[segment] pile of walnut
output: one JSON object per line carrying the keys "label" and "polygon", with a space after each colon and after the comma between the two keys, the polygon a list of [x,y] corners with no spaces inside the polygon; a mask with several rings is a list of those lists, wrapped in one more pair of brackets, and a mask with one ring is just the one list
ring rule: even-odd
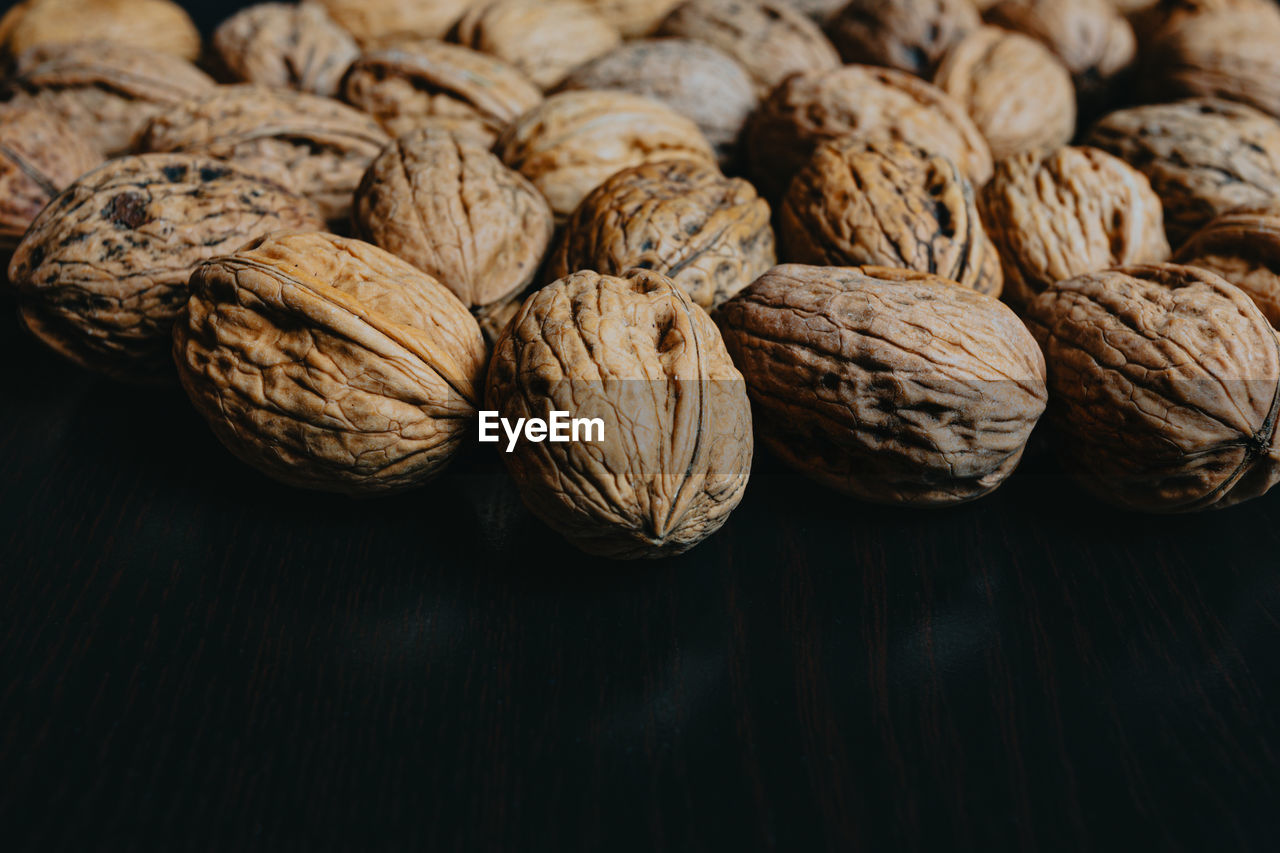
{"label": "pile of walnut", "polygon": [[604,425],[591,442],[513,441],[502,455],[530,510],[584,551],[611,557],[656,557],[684,552],[721,527],[745,494],[755,442],[815,482],[864,500],[925,507],[971,500],[996,489],[1018,466],[1038,421],[1071,475],[1105,502],[1153,513],[1222,507],[1265,493],[1280,476],[1276,427],[1280,393],[1280,10],[1269,0],[323,0],[253,5],[228,18],[206,42],[171,0],[22,0],[0,19],[0,245],[21,323],[34,338],[85,368],[128,382],[178,382],[230,452],[272,477],[301,487],[372,496],[422,485],[478,438],[479,410],[527,423],[560,412]]}

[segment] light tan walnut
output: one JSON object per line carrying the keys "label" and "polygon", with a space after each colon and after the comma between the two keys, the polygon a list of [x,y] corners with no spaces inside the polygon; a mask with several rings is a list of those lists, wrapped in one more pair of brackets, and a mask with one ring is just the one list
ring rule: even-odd
{"label": "light tan walnut", "polygon": [[328,96],[334,95],[344,74],[360,52],[354,38],[334,22],[322,7],[313,3],[293,4],[270,2],[247,7],[223,22],[214,32],[211,45],[218,64],[232,81],[256,83]]}
{"label": "light tan walnut", "polygon": [[319,3],[339,25],[345,29],[363,46],[369,48],[385,47],[401,41],[442,38],[476,0],[309,0]]}
{"label": "light tan walnut", "polygon": [[0,20],[0,55],[14,58],[33,48],[68,44],[88,40],[102,41],[122,46],[173,55],[193,62],[200,56],[201,36],[182,6],[169,0],[19,0]]}
{"label": "light tan walnut", "polygon": [[1177,263],[1198,267],[1216,273],[1248,294],[1274,327],[1280,328],[1280,199],[1275,205],[1234,210],[1215,218],[1183,244],[1174,257]]}

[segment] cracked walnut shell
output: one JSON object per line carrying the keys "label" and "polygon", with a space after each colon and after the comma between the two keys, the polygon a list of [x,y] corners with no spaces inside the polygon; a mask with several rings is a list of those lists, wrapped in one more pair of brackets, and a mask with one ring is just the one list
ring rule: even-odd
{"label": "cracked walnut shell", "polygon": [[930,76],[949,49],[979,27],[981,20],[972,0],[851,0],[826,22],[826,31],[844,62],[890,67],[926,78]]}
{"label": "cracked walnut shell", "polygon": [[485,407],[507,418],[549,418],[554,410],[604,422],[600,440],[558,443],[521,441],[503,458],[529,509],[585,552],[615,558],[660,557],[684,552],[717,531],[740,501],[750,474],[753,446],[750,408],[741,375],[731,362],[714,322],[667,278],[648,270],[632,270],[621,278],[578,271],[532,294],[496,344],[489,369]]}
{"label": "cracked walnut shell", "polygon": [[269,2],[247,7],[224,21],[213,33],[211,45],[218,63],[230,79],[239,82],[257,83],[325,96],[334,96],[345,72],[361,53],[355,40],[332,20],[321,6],[311,3],[297,5]]}
{"label": "cracked walnut shell", "polygon": [[202,46],[199,31],[181,6],[169,0],[22,0],[10,8],[0,21],[0,53],[14,58],[33,48],[70,44],[89,38],[118,45],[124,48],[161,52],[192,61],[198,58]]}
{"label": "cracked walnut shell", "polygon": [[1174,257],[1175,262],[1208,270],[1217,274],[1248,294],[1274,327],[1280,328],[1280,206],[1232,210],[1214,219],[1182,245]]}

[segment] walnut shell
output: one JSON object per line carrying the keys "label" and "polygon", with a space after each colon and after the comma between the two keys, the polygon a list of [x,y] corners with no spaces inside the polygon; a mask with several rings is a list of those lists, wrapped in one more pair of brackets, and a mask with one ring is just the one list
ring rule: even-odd
{"label": "walnut shell", "polygon": [[425,126],[444,128],[464,139],[487,147],[492,145],[501,131],[518,116],[541,102],[541,92],[516,69],[493,57],[462,47],[437,41],[417,41],[365,54],[352,67],[342,85],[343,99],[375,117],[390,134],[397,136]]}
{"label": "walnut shell", "polygon": [[715,162],[713,151],[694,123],[655,100],[623,92],[573,91],[553,95],[508,127],[495,145],[495,151],[508,166],[524,174],[547,197],[558,220],[566,219],[587,194],[615,172],[641,163],[674,158],[691,158]]}
{"label": "walnut shell", "polygon": [[996,161],[1023,151],[1057,148],[1068,143],[1075,134],[1076,102],[1071,75],[1050,51],[1034,39],[994,27],[982,26],[954,45],[939,66],[933,83],[965,107],[985,138]]}
{"label": "walnut shell", "polygon": [[247,84],[221,87],[212,95],[183,102],[149,124],[141,144],[147,151],[193,153],[234,162],[238,167],[250,170],[312,199],[330,222],[345,222],[350,216],[352,195],[369,164],[390,140],[374,120],[362,113],[337,101],[308,94]]}
{"label": "walnut shell", "polygon": [[387,46],[403,41],[442,38],[475,0],[308,0],[320,4],[336,22],[351,34],[363,47]]}
{"label": "walnut shell", "polygon": [[850,134],[866,139],[885,138],[901,139],[952,159],[978,187],[989,179],[992,169],[991,153],[979,130],[958,103],[939,89],[908,74],[892,69],[850,65],[831,71],[793,75],[777,87],[761,104],[749,123],[744,137],[748,164],[764,197],[780,199],[791,179],[821,143]]}
{"label": "walnut shell", "polygon": [[32,222],[49,201],[74,180],[102,163],[102,156],[57,117],[35,106],[18,104],[0,104],[0,260],[6,260]]}
{"label": "walnut shell", "polygon": [[620,31],[622,35],[629,38],[649,35],[680,0],[585,0],[586,4],[596,11],[603,18]]}
{"label": "walnut shell", "polygon": [[345,72],[361,53],[353,37],[333,21],[321,6],[311,3],[296,5],[269,1],[248,7],[223,22],[214,32],[211,45],[219,65],[232,81],[256,83],[326,96],[334,96]]}
{"label": "walnut shell", "polygon": [[1065,466],[1094,495],[1124,508],[1156,512],[1175,512],[1227,506],[1263,494],[1280,476],[1280,458],[1273,441],[1280,396],[1280,360],[1275,333],[1247,294],[1209,271],[1177,265],[1149,265],[1089,274],[1057,283],[1031,304],[1027,320],[1046,354],[1051,401],[1048,420],[1056,432]]}
{"label": "walnut shell", "polygon": [[15,75],[5,83],[13,102],[34,104],[60,117],[85,141],[109,157],[135,151],[139,137],[151,118],[186,99],[215,91],[215,81],[186,61],[168,54],[100,42],[88,42],[34,49],[19,57]]}
{"label": "walnut shell", "polygon": [[520,293],[531,282],[547,250],[553,231],[553,217],[547,202],[526,178],[507,168],[486,149],[458,139],[441,130],[423,129],[398,138],[372,163],[356,193],[354,207],[356,235],[413,264],[446,286],[476,314],[483,316]]}
{"label": "walnut shell", "polygon": [[789,264],[775,268],[722,307],[718,316],[728,350],[745,376],[762,441],[787,464],[826,486],[874,502],[928,506],[972,500],[994,490],[1016,468],[1028,439],[1046,404],[1044,361],[1034,339],[1010,309],[994,299],[928,273],[873,267],[819,267]]}
{"label": "walnut shell", "polygon": [[1118,266],[1164,262],[1171,250],[1164,231],[1161,202],[1144,175],[1121,160],[1096,148],[1066,147],[1044,156],[1042,152],[1027,152],[997,163],[994,179],[984,188],[979,201],[983,220],[1003,262],[1006,301],[1020,309],[1057,281]]}
{"label": "walnut shell", "polygon": [[156,154],[118,158],[76,180],[35,219],[13,256],[8,275],[19,294],[21,316],[26,326],[47,345],[76,363],[120,379],[147,382],[167,379],[173,370],[168,356],[171,325],[188,298],[187,280],[199,262],[234,249],[250,239],[279,229],[320,227],[319,213],[304,199],[216,160],[186,155]]}
{"label": "walnut shell", "polygon": [[324,233],[283,232],[265,237],[200,266],[191,277],[191,298],[185,315],[174,326],[173,352],[184,390],[224,445],[236,456],[275,479],[295,486],[356,495],[386,494],[417,486],[437,475],[456,452],[473,423],[485,367],[486,350],[474,318],[449,291],[425,273],[369,244]]}
{"label": "walnut shell", "polygon": [[639,165],[616,173],[589,194],[570,217],[563,236],[548,265],[548,278],[555,280],[584,268],[608,275],[619,275],[632,268],[644,268],[669,277],[691,300],[710,312],[775,264],[776,259],[769,207],[745,180],[724,177],[712,164],[693,160],[669,160]]}
{"label": "walnut shell", "polygon": [[198,59],[202,47],[199,31],[181,6],[168,0],[21,0],[0,19],[0,56],[16,57],[33,48],[68,44],[89,38],[122,46],[172,55],[191,61]]}
{"label": "walnut shell", "polygon": [[666,277],[647,270],[633,270],[619,278],[583,270],[560,280],[531,295],[498,341],[489,368],[485,407],[507,418],[549,418],[554,410],[603,421],[603,440],[560,443],[521,441],[503,458],[529,509],[585,552],[616,558],[659,557],[683,553],[719,529],[740,501],[749,478],[753,449],[750,408],[741,376],[731,362],[715,324]]}
{"label": "walnut shell", "polygon": [[817,24],[822,25],[828,21],[847,4],[848,0],[784,0],[787,5],[796,9],[807,16]]}
{"label": "walnut shell", "polygon": [[970,0],[852,0],[826,22],[826,31],[844,62],[891,67],[926,78],[931,76],[944,55],[957,43],[979,27],[981,20],[977,9]]}
{"label": "walnut shell", "polygon": [[1002,287],[1000,260],[986,234],[978,214],[972,187],[951,160],[898,141],[870,142],[849,138],[823,145],[792,182],[779,213],[779,233],[785,259],[798,263],[831,266],[882,266],[929,272],[991,296],[998,296]]}
{"label": "walnut shell", "polygon": [[455,39],[461,44],[496,56],[509,63],[543,89],[549,89],[559,83],[572,68],[616,48],[621,40],[618,30],[584,3],[574,0],[484,0],[462,17],[454,33]]}
{"label": "walnut shell", "polygon": [[1169,104],[1149,105],[1117,111],[1101,119],[1084,141],[1122,158],[1147,176],[1164,207],[1165,228],[1172,244],[1177,245],[1217,215],[1237,206],[1266,204],[1280,194],[1280,122],[1244,105],[1214,99],[1196,99]]}
{"label": "walnut shell", "polygon": [[1151,44],[1155,43],[1168,28],[1180,26],[1190,18],[1244,10],[1250,11],[1255,15],[1272,17],[1277,15],[1277,8],[1271,0],[1143,0],[1142,8],[1130,11],[1123,8],[1114,0],[1113,4],[1128,16],[1134,30],[1140,54],[1145,54]]}
{"label": "walnut shell", "polygon": [[1248,294],[1274,327],[1280,328],[1280,205],[1260,208],[1234,210],[1215,218],[1183,244],[1174,257],[1176,263],[1194,266],[1214,272]]}
{"label": "walnut shell", "polygon": [[792,73],[829,70],[841,66],[840,58],[820,28],[810,19],[786,3],[773,0],[688,0],[675,8],[659,27],[657,34],[698,40],[716,47],[737,61],[750,75],[756,87],[757,96],[763,98],[779,83]]}
{"label": "walnut shell", "polygon": [[670,38],[632,41],[603,56],[580,66],[568,75],[561,84],[562,90],[621,90],[653,98],[694,121],[712,146],[720,163],[725,166],[734,160],[739,135],[756,103],[754,87],[746,71],[728,55],[716,48],[698,41]]}

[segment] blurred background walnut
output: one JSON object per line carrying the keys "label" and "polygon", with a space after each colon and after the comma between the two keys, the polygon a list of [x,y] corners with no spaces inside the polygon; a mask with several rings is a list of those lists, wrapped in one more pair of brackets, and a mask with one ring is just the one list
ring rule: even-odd
{"label": "blurred background walnut", "polygon": [[1174,257],[1175,262],[1205,269],[1216,273],[1248,294],[1274,327],[1280,328],[1280,197],[1271,205],[1230,211],[1212,220],[1183,244]]}
{"label": "blurred background walnut", "polygon": [[970,0],[851,0],[827,21],[826,30],[842,59],[847,62],[891,67],[926,78],[931,77],[942,57],[951,47],[979,27],[981,22],[978,10]]}
{"label": "blurred background walnut", "polygon": [[353,36],[362,47],[373,48],[390,45],[400,41],[442,38],[475,0],[307,0],[322,5],[333,19]]}
{"label": "blurred background walnut", "polygon": [[835,14],[847,4],[848,0],[783,0],[788,5],[803,13],[816,23],[820,25],[824,24]]}
{"label": "blurred background walnut", "polygon": [[247,8],[225,20],[213,33],[211,44],[216,62],[231,81],[256,83],[328,96],[335,94],[344,73],[360,53],[355,40],[332,20],[320,5],[313,4],[262,3]]}
{"label": "blurred background walnut", "polygon": [[201,37],[194,24],[181,6],[169,0],[22,0],[10,8],[0,21],[0,58],[15,58],[30,49],[90,40],[108,42],[128,48],[136,48],[170,54],[194,62],[201,53]]}
{"label": "blurred background walnut", "polygon": [[629,38],[649,35],[680,0],[584,0],[586,4],[612,25],[624,36]]}

